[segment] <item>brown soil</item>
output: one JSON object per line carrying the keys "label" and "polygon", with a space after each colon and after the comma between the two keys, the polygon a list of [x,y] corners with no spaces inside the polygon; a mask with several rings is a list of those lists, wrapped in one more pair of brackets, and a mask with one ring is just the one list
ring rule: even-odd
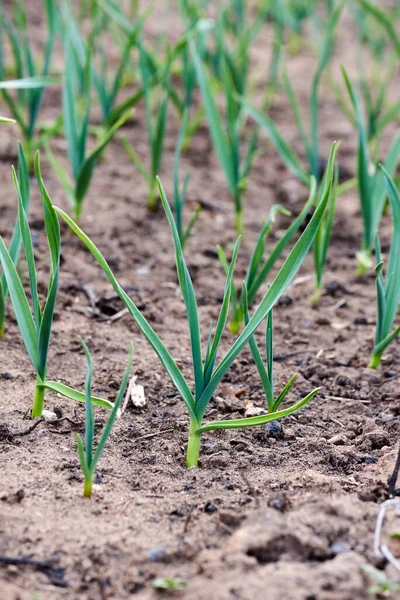
{"label": "brown soil", "polygon": [[[135,343],[134,372],[145,389],[148,404],[141,411],[130,406],[117,423],[98,467],[93,500],[84,500],[75,439],[83,430],[83,408],[48,393],[46,407],[58,405],[67,419],[56,425],[42,423],[26,436],[13,436],[33,424],[28,415],[35,378],[10,307],[6,337],[2,340],[0,428],[0,553],[1,557],[26,557],[40,562],[35,565],[7,565],[0,561],[0,600],[154,598],[160,594],[151,586],[156,577],[182,577],[186,586],[177,596],[187,599],[360,600],[368,597],[368,582],[359,566],[366,564],[382,566],[373,554],[373,533],[380,502],[386,498],[386,483],[393,465],[399,434],[399,401],[400,345],[394,342],[376,373],[366,368],[374,334],[375,293],[372,273],[360,280],[354,276],[361,231],[356,193],[340,198],[325,281],[329,286],[317,308],[311,308],[312,261],[310,256],[275,312],[276,389],[296,371],[299,377],[288,399],[292,402],[318,385],[323,391],[300,413],[283,421],[284,437],[276,440],[261,429],[204,434],[202,441],[200,467],[189,470],[183,465],[188,422],[184,406],[154,355],[129,316],[111,322],[107,318],[122,308],[94,260],[63,227],[62,274],[47,375],[83,390],[86,365],[76,337],[82,335],[93,353],[95,393],[114,399],[125,365],[130,340]],[[123,285],[165,342],[186,376],[192,381],[189,343],[184,307],[178,291],[170,230],[163,214],[149,215],[146,210],[146,187],[116,140],[96,172],[87,199],[82,226],[102,250]],[[233,212],[222,173],[214,156],[206,127],[199,129],[182,161],[182,173],[191,172],[187,212],[200,200],[205,207],[185,252],[198,297],[204,339],[219,310],[224,281],[214,249],[217,242],[226,247],[233,239]],[[262,220],[278,199],[296,213],[301,209],[305,191],[285,169],[269,144],[252,171],[245,203],[246,234],[240,252],[237,279],[239,285]],[[209,409],[210,418],[238,417],[250,403],[262,406],[264,401],[250,352],[246,349],[234,364]],[[329,88],[325,85],[321,110],[322,149],[326,154],[333,139],[341,138],[340,163],[350,173],[354,172],[355,134],[337,107]],[[1,145],[1,233],[8,239],[15,216],[16,201],[9,170],[17,152],[13,129],[3,127]],[[35,240],[41,290],[45,290],[48,263],[40,200],[34,186],[30,219]],[[305,103],[315,58],[307,49],[290,61],[295,85]],[[172,161],[178,126],[176,115],[171,108],[162,180],[169,195],[172,190]],[[352,23],[346,14],[339,35],[334,66],[354,60]],[[125,132],[143,157],[147,147],[142,106]],[[300,147],[285,100],[280,98],[273,115],[296,148]],[[64,193],[43,156],[45,181],[54,203],[67,208]],[[50,121],[59,112],[60,98],[58,90],[47,92],[43,118]],[[266,39],[259,38],[253,55],[259,66],[266,63]],[[161,9],[149,18],[146,31],[149,40],[159,29]],[[52,142],[60,161],[65,159],[65,141],[60,138]],[[85,289],[93,293],[101,317],[94,317]],[[39,48],[41,25],[36,17],[32,26]],[[382,229],[384,247],[389,238],[390,221]],[[221,356],[233,340],[228,332],[224,338]],[[100,427],[107,413],[98,409],[96,421]],[[178,25],[170,16],[171,33]],[[329,441],[339,434],[341,445]],[[385,145],[394,131],[387,130]],[[282,219],[276,233],[286,225]]]}

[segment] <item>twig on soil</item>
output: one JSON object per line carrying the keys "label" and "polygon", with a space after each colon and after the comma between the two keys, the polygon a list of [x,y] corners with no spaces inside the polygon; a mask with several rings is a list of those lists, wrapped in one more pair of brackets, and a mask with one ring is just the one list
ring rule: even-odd
{"label": "twig on soil", "polygon": [[276,355],[274,355],[273,360],[276,361],[282,361],[295,356],[306,353],[316,353],[316,354],[320,352],[330,351],[334,349],[333,347],[328,347],[330,348],[323,349],[317,348],[319,349],[307,349],[299,350],[284,354]]}
{"label": "twig on soil", "polygon": [[0,564],[9,565],[24,565],[30,566],[45,573],[49,578],[50,582],[57,587],[67,587],[68,585],[64,578],[65,568],[54,566],[59,563],[59,559],[56,557],[45,560],[36,560],[32,558],[33,554],[30,554],[22,557],[16,557],[0,556]]}
{"label": "twig on soil", "polygon": [[45,419],[37,419],[31,426],[24,430],[17,432],[11,432],[7,435],[7,439],[11,441],[14,437],[21,437],[29,434],[39,425],[44,422],[45,422]]}
{"label": "twig on soil", "polygon": [[257,493],[257,492],[247,477],[244,471],[245,470],[240,470],[239,473],[242,478],[248,489],[248,493],[255,499],[256,505],[258,507],[260,503]]}
{"label": "twig on soil", "polygon": [[166,434],[171,433],[175,430],[173,428],[162,431],[159,431],[152,433],[147,434],[133,439],[133,441],[141,441],[145,439],[149,439],[154,437],[159,436],[162,434]]}
{"label": "twig on soil", "polygon": [[372,400],[365,400],[361,399],[344,397],[330,396],[325,396],[325,399],[332,400],[347,402],[353,402],[366,404],[370,404]]}
{"label": "twig on soil", "polygon": [[125,308],[123,309],[111,316],[105,317],[103,317],[100,319],[101,321],[114,322],[120,319],[127,314],[128,314],[129,311]]}
{"label": "twig on soil", "polygon": [[87,297],[89,301],[90,306],[92,315],[94,317],[99,317],[100,315],[100,311],[96,303],[97,303],[97,299],[96,295],[92,289],[89,285],[85,284],[81,288]]}

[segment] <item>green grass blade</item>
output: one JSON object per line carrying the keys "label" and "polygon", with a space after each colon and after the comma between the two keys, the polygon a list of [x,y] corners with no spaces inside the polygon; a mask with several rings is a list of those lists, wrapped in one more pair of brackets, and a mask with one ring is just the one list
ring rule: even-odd
{"label": "green grass blade", "polygon": [[303,167],[298,157],[289,144],[285,140],[270,117],[258,110],[254,108],[246,101],[244,101],[243,105],[246,111],[267,133],[271,141],[279,155],[287,166],[301,182],[308,186],[310,185],[310,175]]}
{"label": "green grass blade", "polygon": [[42,318],[42,314],[40,304],[37,288],[37,280],[33,246],[31,234],[27,217],[24,207],[24,203],[19,186],[19,183],[13,166],[12,168],[12,174],[15,190],[16,188],[18,199],[18,218],[23,246],[28,268],[29,280],[31,292],[31,297],[33,306],[33,310],[37,331],[39,329]]}
{"label": "green grass blade", "polygon": [[65,137],[67,142],[67,147],[68,155],[72,170],[74,179],[76,179],[78,175],[80,165],[79,154],[79,136],[78,119],[76,103],[76,93],[74,81],[74,73],[76,66],[75,61],[79,60],[75,56],[72,43],[67,35],[65,43],[65,69],[63,85],[62,99]]}
{"label": "green grass blade", "polygon": [[[64,384],[50,380],[46,380],[42,385],[42,387],[76,402],[85,403],[85,393],[76,390]],[[114,406],[112,402],[95,396],[91,396],[91,400],[92,404],[111,410]]]}
{"label": "green grass blade", "polygon": [[[249,346],[256,365],[257,370],[259,374],[267,401],[268,412],[272,412],[274,400],[273,390],[273,386],[254,337],[252,335],[249,340]],[[245,325],[247,326],[250,320],[248,304],[247,290],[245,282],[243,282],[242,289],[242,305]]]}
{"label": "green grass blade", "polygon": [[131,160],[138,171],[146,182],[150,188],[151,182],[151,178],[148,173],[145,167],[140,158],[133,147],[125,136],[120,137],[120,141],[128,156]]}
{"label": "green grass blade", "polygon": [[35,323],[33,319],[29,304],[22,285],[15,266],[1,237],[0,238],[0,259],[5,277],[7,282],[9,293],[14,310],[17,322],[28,354],[35,369],[37,370],[38,364],[38,338]]}
{"label": "green grass blade", "polygon": [[380,166],[385,176],[388,195],[392,213],[393,231],[389,256],[388,266],[386,276],[386,288],[385,292],[386,300],[386,305],[385,316],[382,331],[382,335],[386,336],[389,332],[396,316],[400,300],[400,198],[399,193],[390,175],[384,166]]}
{"label": "green grass blade", "polygon": [[310,182],[310,192],[307,201],[302,210],[290,225],[269,254],[268,258],[259,270],[253,281],[249,286],[248,293],[249,305],[254,301],[259,290],[265,281],[272,269],[274,265],[279,258],[286,247],[297,232],[304,221],[314,203],[316,194],[316,181],[314,177],[311,177]]}
{"label": "green grass blade", "polygon": [[330,185],[321,199],[308,225],[294,247],[247,325],[228,352],[216,368],[210,381],[203,393],[196,408],[197,419],[200,423],[214,391],[239,353],[272,308],[285,291],[295,276],[312,244],[314,237],[323,218],[328,202],[333,177],[334,161],[338,145],[335,141],[332,147],[328,163],[328,169]]}
{"label": "green grass blade", "polygon": [[143,334],[156,353],[176,388],[187,406],[191,418],[197,419],[193,410],[194,406],[194,398],[187,384],[174,360],[162,342],[146,319],[143,316],[133,302],[122,288],[114,276],[107,262],[101,253],[95,245],[67,214],[57,207],[54,207],[55,211],[69,226],[90,251],[98,263],[117,294],[121,299]]}
{"label": "green grass blade", "polygon": [[124,115],[114,124],[95,148],[85,160],[79,171],[76,182],[75,192],[75,196],[78,206],[81,206],[89,187],[97,159],[104,149],[110,142],[116,133],[132,115],[132,111],[130,111]]}
{"label": "green grass blade", "polygon": [[226,324],[228,317],[230,304],[230,300],[234,270],[236,265],[240,242],[240,238],[239,237],[235,244],[226,280],[223,299],[218,319],[214,336],[210,350],[208,354],[208,360],[205,361],[204,368],[204,382],[206,386],[210,379],[215,363],[219,346]]}
{"label": "green grass blade", "polygon": [[91,471],[87,463],[84,446],[81,436],[77,434],[76,438],[78,454],[79,459],[81,468],[84,474],[85,478],[90,478],[91,476]]}
{"label": "green grass blade", "polygon": [[17,120],[9,118],[0,116],[0,123],[4,123],[15,124]]}
{"label": "green grass blade", "polygon": [[393,332],[388,335],[384,339],[374,346],[373,351],[373,353],[377,355],[381,355],[384,351],[399,334],[400,332],[400,324]]}
{"label": "green grass blade", "polygon": [[272,421],[281,419],[294,413],[301,409],[306,404],[319,392],[321,388],[317,388],[294,405],[286,409],[276,412],[254,417],[243,418],[234,420],[229,420],[215,421],[204,425],[197,430],[196,433],[201,434],[207,431],[227,429],[239,429],[264,425]]}
{"label": "green grass blade", "polygon": [[111,432],[113,425],[118,414],[119,408],[124,397],[128,385],[130,372],[132,367],[133,353],[133,344],[130,347],[128,362],[113,408],[108,418],[103,430],[91,464],[92,469],[94,472],[98,461],[103,451],[108,438]]}
{"label": "green grass blade", "polygon": [[386,31],[388,36],[391,40],[394,46],[399,57],[400,57],[400,42],[396,28],[392,20],[386,12],[378,6],[366,0],[357,0],[359,4],[363,7],[365,11],[372,15],[376,20]]}
{"label": "green grass blade", "polygon": [[[231,286],[231,298],[232,310],[233,316],[237,315],[240,309],[239,304],[238,296],[233,280]],[[217,245],[217,251],[218,257],[220,261],[226,276],[228,276],[229,270],[229,264],[225,253],[221,246]]]}
{"label": "green grass blade", "polygon": [[157,176],[157,182],[162,204],[172,232],[175,251],[176,266],[177,270],[179,283],[186,308],[188,318],[193,362],[195,380],[196,398],[199,398],[204,388],[203,361],[202,356],[201,341],[198,310],[196,297],[190,275],[185,262],[181,244],[173,215],[161,183]]}
{"label": "green grass blade", "polygon": [[274,403],[273,408],[273,412],[277,411],[280,405],[290,390],[294,383],[297,377],[297,374],[294,374],[289,380],[275,400]]}
{"label": "green grass blade", "polygon": [[[18,178],[22,201],[25,212],[28,213],[30,200],[30,182],[28,169],[25,156],[22,145],[19,141],[18,144]],[[17,218],[9,247],[9,254],[14,264],[17,265],[20,253],[21,245],[22,243],[18,217]],[[0,278],[2,289],[2,295],[4,303],[8,295],[8,289],[6,280],[4,274]],[[4,322],[4,320],[0,318],[0,324]]]}
{"label": "green grass blade", "polygon": [[43,146],[45,150],[47,158],[53,170],[57,175],[63,187],[67,194],[68,200],[73,208],[74,202],[74,187],[65,171],[56,158],[50,147],[47,135],[42,138]]}
{"label": "green grass blade", "polygon": [[229,141],[222,127],[222,119],[211,89],[211,82],[207,76],[201,59],[193,40],[189,38],[189,46],[196,71],[198,81],[202,96],[209,124],[210,132],[213,142],[214,148],[227,180],[232,195],[236,193],[237,177],[234,172]]}
{"label": "green grass blade", "polygon": [[35,76],[37,77],[30,77],[19,79],[3,81],[0,82],[0,90],[24,90],[41,88],[60,83],[59,79],[52,77]]}
{"label": "green grass blade", "polygon": [[46,235],[50,252],[51,264],[48,291],[39,330],[39,352],[38,373],[43,382],[46,376],[47,360],[57,294],[61,246],[59,223],[41,175],[40,164],[40,156],[38,151],[35,157],[35,172],[41,194],[43,207]]}
{"label": "green grass blade", "polygon": [[91,399],[92,369],[92,362],[89,350],[83,339],[79,337],[79,341],[85,353],[87,361],[87,373],[85,385],[85,448],[86,460],[89,470],[92,471],[93,444],[94,432],[94,409],[92,408]]}

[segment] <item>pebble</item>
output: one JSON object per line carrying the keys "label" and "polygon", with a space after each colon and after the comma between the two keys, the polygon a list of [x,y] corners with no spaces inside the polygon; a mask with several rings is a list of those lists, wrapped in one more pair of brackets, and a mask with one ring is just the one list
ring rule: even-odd
{"label": "pebble", "polygon": [[338,434],[328,439],[328,443],[335,445],[343,445],[347,443],[347,437],[343,434]]}
{"label": "pebble", "polygon": [[166,547],[162,546],[158,546],[160,547],[155,547],[149,550],[148,556],[149,556],[150,561],[155,562],[163,562],[161,561],[165,558],[166,552]]}
{"label": "pebble", "polygon": [[348,542],[340,541],[333,544],[329,547],[329,551],[330,551],[332,555],[336,555],[348,552],[351,550],[351,546]]}
{"label": "pebble", "polygon": [[270,437],[276,439],[282,439],[284,436],[284,431],[282,426],[279,421],[275,420],[267,424],[265,428],[265,435],[266,437]]}
{"label": "pebble", "polygon": [[218,509],[217,505],[215,503],[209,502],[205,505],[204,511],[209,514],[211,514],[217,511]]}
{"label": "pebble", "polygon": [[58,420],[58,417],[56,413],[52,411],[47,410],[43,410],[42,413],[42,418],[47,422],[53,422]]}
{"label": "pebble", "polygon": [[252,406],[253,407],[249,407],[245,412],[245,417],[254,417],[263,415],[268,413],[267,412],[266,409],[262,407],[258,407]]}

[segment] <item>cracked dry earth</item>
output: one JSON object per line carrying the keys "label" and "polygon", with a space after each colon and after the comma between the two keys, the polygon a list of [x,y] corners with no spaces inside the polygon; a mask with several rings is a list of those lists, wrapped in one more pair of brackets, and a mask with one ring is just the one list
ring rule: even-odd
{"label": "cracked dry earth", "polygon": [[[83,409],[49,393],[45,404],[50,411],[56,405],[65,419],[56,424],[41,423],[26,436],[14,436],[33,425],[27,416],[35,379],[10,306],[5,337],[1,342],[0,391],[0,600],[54,600],[155,599],[163,596],[151,585],[156,577],[181,577],[186,587],[175,596],[190,600],[255,600],[364,600],[371,584],[361,567],[367,564],[383,567],[373,552],[373,533],[380,502],[386,499],[387,480],[393,468],[399,436],[399,405],[400,342],[393,343],[376,373],[367,369],[375,322],[374,275],[354,277],[361,230],[357,196],[354,191],[339,199],[326,276],[326,289],[318,307],[310,308],[313,261],[308,257],[295,282],[275,309],[275,365],[277,390],[296,371],[298,375],[289,402],[321,385],[321,393],[300,412],[282,422],[283,433],[273,428],[209,433],[203,435],[200,468],[188,470],[183,464],[188,422],[182,401],[129,316],[109,320],[123,308],[94,261],[77,240],[63,228],[62,273],[49,362],[49,377],[83,389],[86,366],[76,336],[84,337],[94,356],[94,393],[114,399],[126,363],[129,341],[135,341],[134,373],[145,389],[147,404],[142,410],[129,406],[117,424],[98,467],[93,500],[84,500],[75,437],[83,431]],[[146,213],[146,189],[116,138],[95,174],[81,225],[104,252],[119,280],[168,346],[186,376],[192,381],[188,332],[176,278],[171,237],[164,215]],[[215,251],[217,242],[226,247],[234,240],[232,205],[206,127],[202,126],[182,159],[182,172],[191,171],[187,211],[201,202],[204,208],[185,252],[199,300],[201,324],[205,344],[209,322],[218,314],[224,281]],[[241,248],[236,279],[239,286],[262,220],[277,200],[298,214],[307,193],[283,166],[270,145],[263,139],[263,150],[254,167],[245,200],[246,234]],[[263,406],[263,396],[251,356],[247,348],[234,364],[209,407],[209,419],[241,416],[249,406]],[[353,175],[356,140],[351,126],[341,114],[326,82],[321,109],[321,146],[326,154],[333,139],[342,139],[339,158],[342,169]],[[0,232],[8,241],[17,208],[11,177],[11,164],[16,162],[15,130],[3,128],[0,143]],[[45,292],[48,264],[40,200],[34,186],[30,218],[39,268],[39,292]],[[307,75],[315,66],[315,56],[306,48],[289,63],[294,83],[305,106],[309,87]],[[338,64],[354,64],[351,18],[346,14],[338,34],[333,74],[339,80]],[[173,153],[178,130],[177,115],[170,109],[162,182],[171,195]],[[168,22],[171,37],[178,35],[179,20],[160,5],[145,25],[146,40],[155,39],[161,22]],[[147,151],[142,105],[124,131],[143,157]],[[279,98],[272,115],[297,150],[299,143],[286,100]],[[43,173],[53,203],[66,208],[66,197],[43,155]],[[42,120],[52,121],[60,109],[60,89],[46,92]],[[33,35],[38,50],[42,46],[39,1],[28,3]],[[254,47],[254,65],[265,62],[272,34],[268,29]],[[61,137],[51,141],[58,158],[65,162],[66,142]],[[386,218],[381,231],[384,249],[390,238],[390,222]],[[289,223],[281,217],[271,237],[270,244]],[[230,347],[232,336],[225,333],[220,355]],[[98,431],[105,421],[105,411],[96,412]],[[389,127],[382,146],[387,147],[395,128]],[[385,534],[397,526],[390,517]]]}

